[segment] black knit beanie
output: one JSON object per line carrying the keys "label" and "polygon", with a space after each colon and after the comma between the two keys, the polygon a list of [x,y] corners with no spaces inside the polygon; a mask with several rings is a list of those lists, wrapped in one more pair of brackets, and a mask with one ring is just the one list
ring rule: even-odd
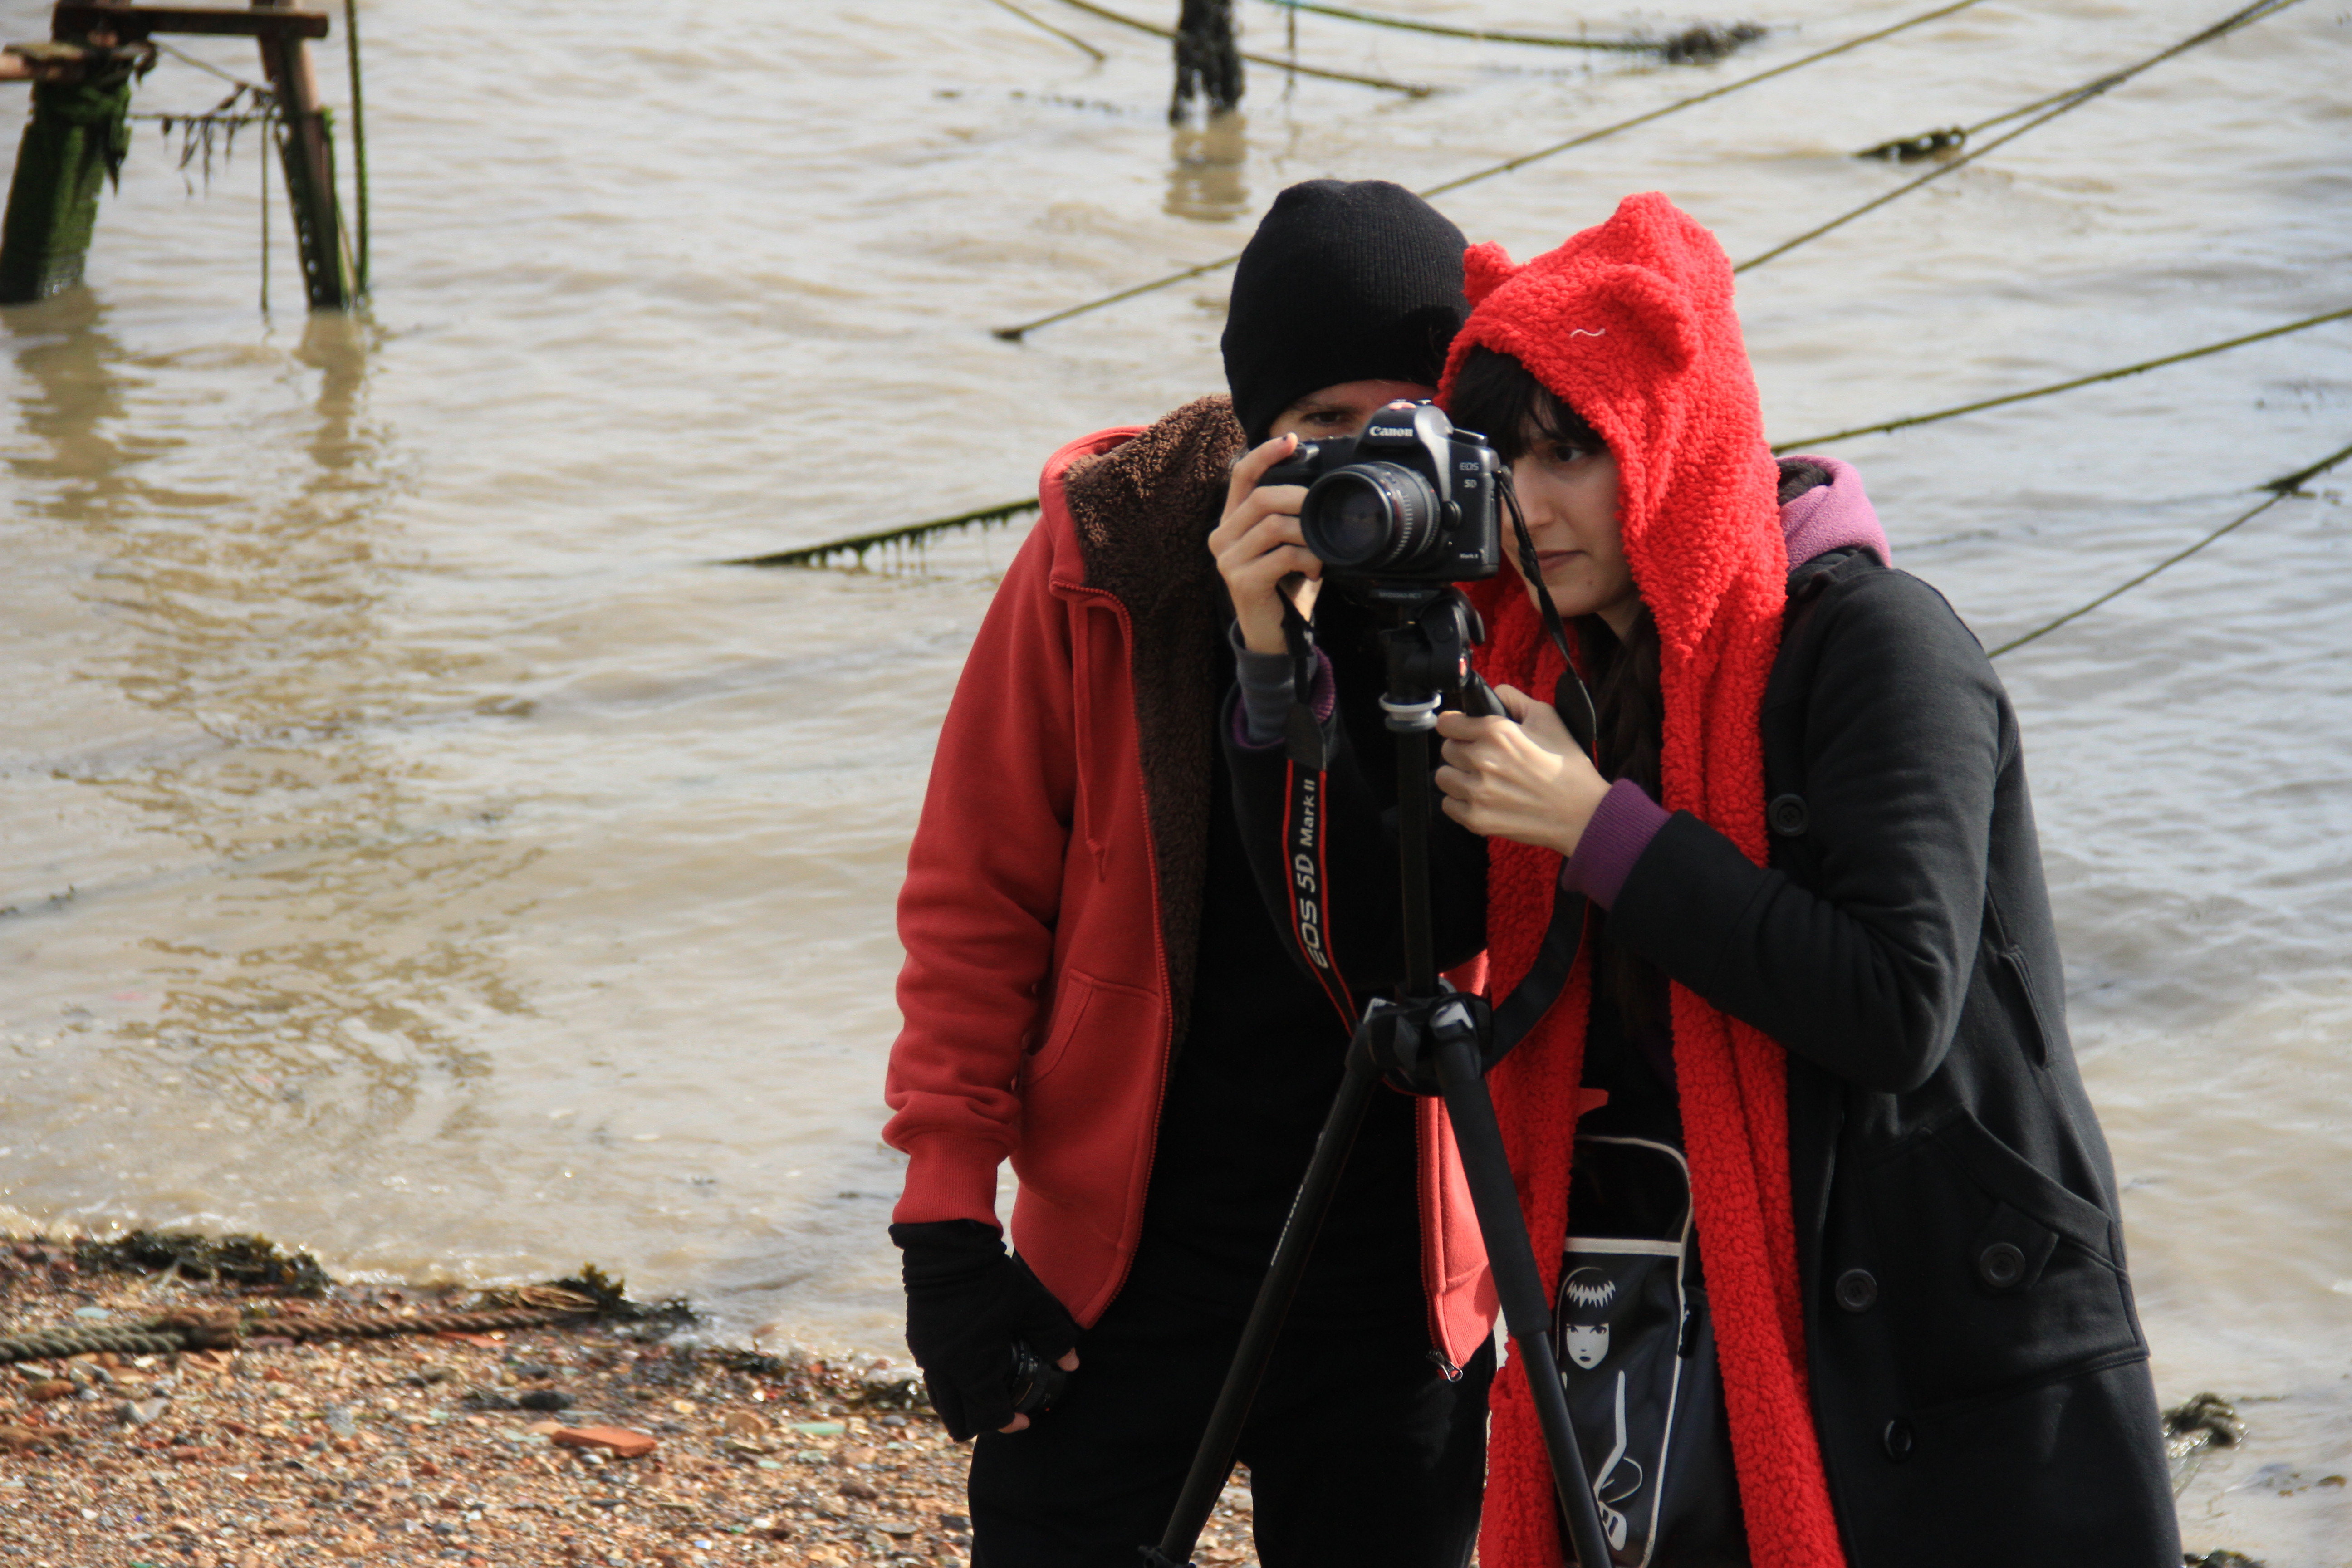
{"label": "black knit beanie", "polygon": [[1302,396],[1323,387],[1361,380],[1393,380],[1436,385],[1452,340],[1468,312],[1463,289],[1464,237],[1457,227],[1419,197],[1390,182],[1320,179],[1281,191],[1239,259],[1221,346],[1235,413],[1252,444],[1260,443],[1281,411]]}

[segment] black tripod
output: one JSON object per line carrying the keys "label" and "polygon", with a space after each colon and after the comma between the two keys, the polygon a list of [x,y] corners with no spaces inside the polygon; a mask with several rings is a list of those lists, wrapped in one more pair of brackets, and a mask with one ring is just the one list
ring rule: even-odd
{"label": "black tripod", "polygon": [[1368,595],[1392,612],[1394,624],[1381,634],[1387,658],[1386,723],[1396,737],[1405,983],[1398,1001],[1375,1000],[1366,1007],[1349,1047],[1344,1075],[1164,1535],[1140,1551],[1149,1568],[1189,1568],[1192,1552],[1232,1469],[1240,1436],[1373,1093],[1381,1080],[1444,1100],[1468,1182],[1514,1354],[1523,1358],[1559,1498],[1581,1568],[1603,1568],[1612,1561],[1552,1350],[1550,1314],[1484,1077],[1555,997],[1575,948],[1580,904],[1564,898],[1536,967],[1538,994],[1516,993],[1498,1014],[1483,999],[1442,989],[1436,973],[1428,864],[1432,792],[1429,739],[1444,696],[1459,693],[1469,707],[1499,713],[1494,696],[1470,670],[1469,648],[1480,635],[1475,613],[1452,587],[1376,588]]}

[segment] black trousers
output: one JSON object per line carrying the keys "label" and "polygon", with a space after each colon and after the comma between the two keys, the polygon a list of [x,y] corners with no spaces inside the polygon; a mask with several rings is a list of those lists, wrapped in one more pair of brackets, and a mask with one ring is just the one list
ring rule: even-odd
{"label": "black trousers", "polygon": [[[1464,1568],[1475,1542],[1484,1481],[1486,1396],[1494,1370],[1491,1341],[1451,1383],[1432,1358],[1425,1312],[1416,1298],[1403,1310],[1360,1321],[1293,1321],[1284,1332],[1238,1450],[1250,1470],[1256,1545],[1264,1568],[1327,1568],[1337,1563],[1379,1563],[1384,1568]],[[1240,1322],[1130,1285],[1077,1344],[1082,1364],[1055,1406],[1023,1433],[981,1435],[969,1475],[974,1568],[1137,1568],[1139,1546],[1159,1542],[1238,1341]]]}

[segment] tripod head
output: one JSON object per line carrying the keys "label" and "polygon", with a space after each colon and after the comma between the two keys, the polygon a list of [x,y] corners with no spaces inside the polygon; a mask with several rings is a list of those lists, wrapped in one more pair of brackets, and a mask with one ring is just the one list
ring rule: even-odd
{"label": "tripod head", "polygon": [[1385,613],[1390,624],[1379,634],[1387,658],[1387,689],[1382,703],[1391,731],[1425,730],[1433,727],[1435,712],[1445,698],[1455,699],[1464,710],[1477,716],[1501,716],[1505,710],[1473,666],[1472,650],[1486,638],[1483,620],[1456,586],[1450,584],[1368,584],[1349,586],[1350,595]]}

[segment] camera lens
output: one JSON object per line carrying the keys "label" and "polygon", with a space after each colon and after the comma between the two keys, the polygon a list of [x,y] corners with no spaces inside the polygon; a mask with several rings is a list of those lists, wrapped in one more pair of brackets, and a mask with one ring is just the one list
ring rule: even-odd
{"label": "camera lens", "polygon": [[1329,565],[1354,573],[1406,567],[1432,543],[1437,531],[1438,500],[1424,476],[1396,463],[1376,461],[1347,465],[1322,477],[1311,489],[1301,510],[1302,534],[1309,549]]}

